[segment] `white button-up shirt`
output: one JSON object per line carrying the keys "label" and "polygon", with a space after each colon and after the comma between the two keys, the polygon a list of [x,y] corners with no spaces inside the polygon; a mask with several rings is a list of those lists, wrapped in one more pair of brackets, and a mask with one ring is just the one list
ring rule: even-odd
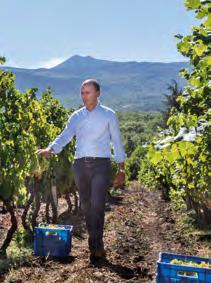
{"label": "white button-up shirt", "polygon": [[63,147],[72,140],[73,137],[76,136],[76,140],[75,151],[74,159],[91,156],[92,157],[112,157],[111,152],[111,142],[113,143],[114,151],[114,158],[117,163],[120,163],[126,160],[126,155],[124,150],[119,127],[119,123],[115,111],[103,105],[99,101],[95,108],[90,112],[85,106],[73,112],[70,116],[66,125],[61,134],[56,137],[55,140],[48,145],[48,148],[52,148],[56,154],[62,151]]}

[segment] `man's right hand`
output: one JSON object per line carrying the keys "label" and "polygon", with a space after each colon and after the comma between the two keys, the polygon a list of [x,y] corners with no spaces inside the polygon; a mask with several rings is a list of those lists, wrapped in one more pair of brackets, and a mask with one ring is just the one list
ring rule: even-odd
{"label": "man's right hand", "polygon": [[53,153],[53,152],[50,148],[46,148],[44,149],[39,149],[34,152],[37,154],[38,154],[47,159],[49,159],[49,158]]}

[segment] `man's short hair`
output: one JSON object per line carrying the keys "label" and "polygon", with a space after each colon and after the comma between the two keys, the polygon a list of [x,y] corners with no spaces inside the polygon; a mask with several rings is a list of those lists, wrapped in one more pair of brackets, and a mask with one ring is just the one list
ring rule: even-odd
{"label": "man's short hair", "polygon": [[100,85],[96,79],[88,79],[84,81],[81,86],[82,87],[85,85],[90,85],[90,84],[94,86],[95,90],[100,92]]}

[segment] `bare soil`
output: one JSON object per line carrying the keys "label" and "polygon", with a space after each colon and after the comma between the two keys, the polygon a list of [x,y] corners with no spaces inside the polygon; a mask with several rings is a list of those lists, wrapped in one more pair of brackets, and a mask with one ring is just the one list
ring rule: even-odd
{"label": "bare soil", "polygon": [[[58,260],[50,258],[45,259],[32,256],[29,262],[16,267],[10,268],[5,272],[0,270],[0,282],[11,282],[20,283],[35,282],[50,283],[59,282],[90,283],[105,282],[109,283],[116,282],[155,282],[156,272],[156,262],[159,257],[159,252],[173,252],[185,254],[203,255],[210,251],[210,241],[202,242],[197,240],[195,236],[189,235],[188,237],[180,230],[176,224],[176,214],[172,209],[170,204],[162,200],[158,191],[148,192],[142,188],[139,183],[134,182],[130,187],[124,190],[117,196],[111,198],[107,205],[104,234],[104,240],[107,253],[107,262],[99,267],[94,266],[90,264],[86,230],[83,216],[79,214],[73,215],[66,211],[66,207],[65,200],[60,200],[59,210],[60,212],[59,223],[68,224],[72,224],[74,227],[71,256],[68,260]],[[8,214],[0,214],[0,239],[2,240],[10,221]],[[40,217],[41,222],[44,212],[44,208]]]}

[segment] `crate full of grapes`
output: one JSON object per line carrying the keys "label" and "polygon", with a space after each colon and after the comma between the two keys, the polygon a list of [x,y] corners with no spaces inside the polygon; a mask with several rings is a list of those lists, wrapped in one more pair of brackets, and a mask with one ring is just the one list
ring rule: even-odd
{"label": "crate full of grapes", "polygon": [[50,224],[41,223],[38,227],[35,227],[34,232],[34,255],[37,256],[52,256],[65,257],[69,256],[70,252],[71,252],[72,238],[72,233],[73,227],[72,225],[68,225]]}
{"label": "crate full of grapes", "polygon": [[156,283],[211,283],[211,258],[204,258],[200,257],[183,255],[171,253],[159,253],[159,259],[157,262]]}

